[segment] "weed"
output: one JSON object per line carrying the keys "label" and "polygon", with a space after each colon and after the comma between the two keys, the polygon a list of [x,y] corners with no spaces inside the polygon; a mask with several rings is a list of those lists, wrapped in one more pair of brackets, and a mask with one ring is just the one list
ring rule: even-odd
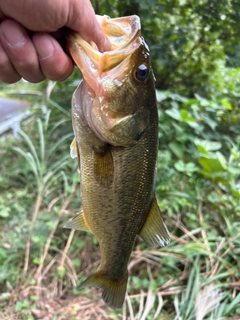
{"label": "weed", "polygon": [[[102,301],[100,292],[93,288],[79,291],[77,286],[93,271],[98,267],[100,258],[98,244],[93,236],[82,232],[62,230],[63,223],[80,210],[79,192],[79,176],[77,172],[77,164],[69,156],[69,146],[73,137],[69,111],[49,98],[49,94],[35,94],[32,116],[23,122],[19,140],[14,140],[10,133],[0,140],[0,172],[0,185],[0,319],[31,319],[35,318],[52,319],[94,319],[167,320],[238,319],[240,315],[239,305],[240,301],[240,255],[239,158],[240,152],[239,127],[233,126],[224,132],[220,124],[225,114],[229,114],[229,104],[205,99],[199,96],[190,99],[170,92],[158,92],[160,122],[159,127],[159,155],[156,194],[166,222],[171,233],[171,244],[159,250],[150,248],[138,237],[129,264],[130,279],[123,310],[113,311],[107,308]],[[45,90],[51,91],[45,82]]]}

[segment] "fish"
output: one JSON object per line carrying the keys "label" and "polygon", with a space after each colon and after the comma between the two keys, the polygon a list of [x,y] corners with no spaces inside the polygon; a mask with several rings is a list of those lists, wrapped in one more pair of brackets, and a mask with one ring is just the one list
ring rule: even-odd
{"label": "fish", "polygon": [[94,287],[102,289],[102,297],[105,303],[113,309],[121,308],[124,302],[128,279],[128,264],[135,240],[138,235],[151,246],[160,247],[168,244],[170,239],[168,230],[163,220],[155,194],[155,187],[158,144],[158,117],[155,90],[155,80],[150,59],[150,51],[141,34],[141,24],[138,16],[134,15],[126,17],[112,18],[105,16],[96,16],[104,34],[108,37],[111,45],[110,50],[105,52],[100,52],[95,43],[88,43],[76,33],[69,31],[67,37],[68,49],[70,54],[82,73],[83,79],[73,95],[72,100],[72,117],[73,129],[75,137],[71,145],[71,156],[78,159],[78,169],[80,173],[80,189],[81,205],[80,212],[65,224],[65,228],[91,232],[98,239],[101,255],[101,262],[96,272],[91,274],[79,287]]}

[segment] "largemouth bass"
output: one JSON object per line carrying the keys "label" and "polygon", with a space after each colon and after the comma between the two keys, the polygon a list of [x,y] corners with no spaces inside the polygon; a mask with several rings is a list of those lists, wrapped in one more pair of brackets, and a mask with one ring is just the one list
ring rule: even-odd
{"label": "largemouth bass", "polygon": [[101,253],[101,263],[96,273],[90,276],[81,286],[91,286],[103,289],[102,297],[106,304],[113,308],[120,308],[124,301],[128,277],[127,265],[132,251],[136,236],[140,235],[146,242],[153,246],[163,246],[169,242],[169,234],[161,216],[154,193],[158,139],[158,121],[153,71],[151,67],[149,50],[141,34],[140,19],[136,16],[125,17],[113,19],[105,16],[97,16],[98,20],[104,33],[109,39],[111,43],[111,50],[103,53],[99,52],[95,44],[90,44],[84,41],[78,34],[69,32],[68,43],[70,53],[83,75],[83,80],[73,95],[72,104],[72,117],[75,139],[71,146],[71,155],[78,158],[79,169],[81,177],[81,198],[82,206],[79,214],[67,223],[64,227],[92,232],[99,242]]}

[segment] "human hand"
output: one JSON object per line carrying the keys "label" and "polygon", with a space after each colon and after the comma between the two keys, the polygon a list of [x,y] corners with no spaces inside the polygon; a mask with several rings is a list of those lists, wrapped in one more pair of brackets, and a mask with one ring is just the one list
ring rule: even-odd
{"label": "human hand", "polygon": [[89,0],[14,0],[8,1],[4,0],[0,0],[0,81],[8,83],[12,83],[16,82],[22,78],[30,82],[36,83],[48,78],[52,80],[64,81],[72,72],[74,66],[72,60],[64,51],[59,43],[56,39],[56,33],[61,36],[63,32],[61,28],[65,26],[77,32],[87,41],[92,41],[96,43],[100,51],[108,50],[109,46],[109,41],[103,34],[99,25],[96,19],[94,11]]}

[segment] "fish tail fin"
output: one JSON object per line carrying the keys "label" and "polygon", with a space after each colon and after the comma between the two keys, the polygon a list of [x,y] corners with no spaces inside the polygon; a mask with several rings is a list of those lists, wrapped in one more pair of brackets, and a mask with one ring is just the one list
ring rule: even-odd
{"label": "fish tail fin", "polygon": [[112,280],[105,274],[99,270],[99,271],[90,276],[81,284],[79,288],[88,287],[92,287],[99,288],[103,290],[102,295],[102,297],[105,303],[110,307],[114,309],[123,307],[122,306],[124,301],[126,290],[128,278],[128,272],[123,278],[116,280]]}

